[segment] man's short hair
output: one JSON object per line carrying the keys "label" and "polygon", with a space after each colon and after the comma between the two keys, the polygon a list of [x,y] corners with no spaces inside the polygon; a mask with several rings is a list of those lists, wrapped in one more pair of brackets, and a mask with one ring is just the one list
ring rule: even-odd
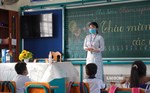
{"label": "man's short hair", "polygon": [[87,75],[92,76],[90,75],[95,75],[97,72],[97,65],[94,63],[90,63],[86,65],[86,71]]}
{"label": "man's short hair", "polygon": [[22,62],[18,62],[15,66],[15,70],[17,73],[18,74],[23,74],[23,72],[27,69],[26,64],[27,63]]}

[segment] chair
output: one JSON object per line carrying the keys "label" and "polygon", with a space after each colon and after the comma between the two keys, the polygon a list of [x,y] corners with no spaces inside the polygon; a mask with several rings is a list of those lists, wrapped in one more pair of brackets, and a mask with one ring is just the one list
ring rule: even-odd
{"label": "chair", "polygon": [[26,90],[25,88],[25,93],[51,93],[50,88],[50,86],[48,82],[26,82],[25,84]]}
{"label": "chair", "polygon": [[51,52],[53,60],[55,61],[59,61],[62,62],[62,54],[61,53],[57,51],[58,52]]}
{"label": "chair", "polygon": [[[3,92],[8,93],[16,93],[16,85],[15,81],[0,81],[0,88],[1,93],[2,93],[1,89],[2,90],[4,91],[2,92],[5,93]],[[3,85],[4,85],[4,86],[3,87]],[[2,88],[3,88],[3,89],[2,89]]]}
{"label": "chair", "polygon": [[[122,92],[127,93],[131,93],[132,89],[133,88],[118,88],[116,93],[121,93],[119,92],[124,93]],[[145,90],[144,89],[140,89],[140,93],[145,93]]]}
{"label": "chair", "polygon": [[[74,82],[70,85],[69,86],[70,82],[68,82],[66,83],[67,91],[66,93],[80,93],[80,82]],[[82,83],[84,84],[83,88],[85,92],[83,93],[90,93],[89,84],[87,83]]]}
{"label": "chair", "polygon": [[[132,88],[117,88],[115,92],[113,93],[132,93]],[[140,89],[140,93],[145,93],[145,90],[144,89]],[[108,91],[108,93],[109,93],[109,92]]]}

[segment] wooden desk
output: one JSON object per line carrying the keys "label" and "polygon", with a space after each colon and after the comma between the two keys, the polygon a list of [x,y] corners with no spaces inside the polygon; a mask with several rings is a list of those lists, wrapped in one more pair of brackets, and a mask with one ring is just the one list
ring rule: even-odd
{"label": "wooden desk", "polygon": [[[66,78],[70,80],[75,81],[79,75],[78,71],[76,69],[72,64],[73,63],[67,62],[59,62],[57,63],[50,64],[48,63],[27,63],[27,66],[29,74],[28,75],[32,81],[45,82],[49,82],[55,79],[60,78]],[[16,73],[14,69],[14,67],[16,63],[0,63],[0,80],[13,80],[14,76],[15,78]]]}

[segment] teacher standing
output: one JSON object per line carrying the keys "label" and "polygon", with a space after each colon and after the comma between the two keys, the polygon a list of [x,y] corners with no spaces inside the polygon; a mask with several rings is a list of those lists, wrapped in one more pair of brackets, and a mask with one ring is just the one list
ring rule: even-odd
{"label": "teacher standing", "polygon": [[88,26],[89,28],[89,32],[90,34],[86,36],[85,40],[84,41],[84,50],[88,52],[87,53],[86,64],[90,63],[94,63],[96,64],[98,68],[97,71],[96,78],[98,78],[102,80],[103,80],[103,68],[102,55],[102,51],[104,51],[104,46],[105,48],[104,44],[104,40],[103,37],[99,34],[98,33],[98,24],[95,22],[91,22],[91,24],[90,22]]}

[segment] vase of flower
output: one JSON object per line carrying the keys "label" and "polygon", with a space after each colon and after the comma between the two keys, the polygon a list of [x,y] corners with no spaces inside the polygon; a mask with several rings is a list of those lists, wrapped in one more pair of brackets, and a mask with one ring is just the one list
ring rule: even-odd
{"label": "vase of flower", "polygon": [[22,61],[27,62],[25,63],[29,62],[29,59],[32,59],[33,55],[32,53],[26,50],[24,50],[20,53],[19,58],[19,60]]}
{"label": "vase of flower", "polygon": [[25,61],[23,62],[28,63],[29,62],[29,58],[23,60]]}

